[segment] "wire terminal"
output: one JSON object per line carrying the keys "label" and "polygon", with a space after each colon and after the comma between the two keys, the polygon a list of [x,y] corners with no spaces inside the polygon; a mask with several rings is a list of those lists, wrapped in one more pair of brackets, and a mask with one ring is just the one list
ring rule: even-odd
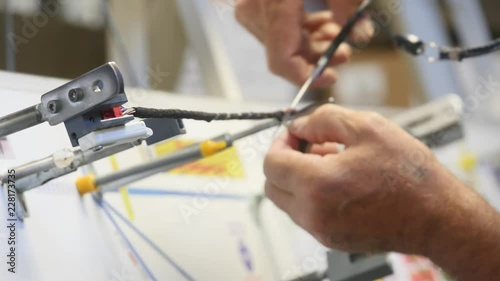
{"label": "wire terminal", "polygon": [[395,42],[398,47],[415,56],[419,56],[422,55],[425,51],[425,44],[420,38],[415,35],[411,34],[405,36],[401,35],[395,35],[394,38]]}

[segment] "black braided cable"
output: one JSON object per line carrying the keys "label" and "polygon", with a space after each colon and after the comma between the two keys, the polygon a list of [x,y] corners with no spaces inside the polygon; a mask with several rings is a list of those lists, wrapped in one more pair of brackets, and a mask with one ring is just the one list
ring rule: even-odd
{"label": "black braided cable", "polygon": [[500,39],[496,39],[489,44],[487,45],[475,48],[467,49],[463,50],[462,53],[461,57],[464,58],[474,57],[484,55],[500,50]]}
{"label": "black braided cable", "polygon": [[190,119],[204,121],[208,122],[215,121],[238,120],[255,120],[276,119],[281,121],[286,114],[285,111],[281,111],[258,113],[254,112],[236,113],[212,113],[197,111],[193,111],[174,109],[159,109],[139,107],[134,107],[132,115],[139,118],[176,119]]}
{"label": "black braided cable", "polygon": [[442,47],[440,54],[440,60],[451,60],[460,61],[464,59],[486,55],[494,52],[500,50],[500,38],[491,42],[490,44],[473,48],[464,48]]}

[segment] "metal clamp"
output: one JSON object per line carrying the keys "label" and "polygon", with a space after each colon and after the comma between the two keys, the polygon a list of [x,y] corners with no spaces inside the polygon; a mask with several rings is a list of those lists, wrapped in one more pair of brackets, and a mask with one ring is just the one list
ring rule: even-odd
{"label": "metal clamp", "polygon": [[[124,84],[122,76],[117,66],[114,62],[110,62],[87,73],[69,82],[64,85],[45,94],[41,98],[41,103],[11,114],[0,119],[0,137],[6,136],[13,133],[29,128],[47,121],[52,126],[65,122],[73,146],[78,146],[78,139],[83,135],[108,125],[104,125],[99,122],[108,118],[103,118],[103,112],[111,110],[115,107],[128,101],[124,92]],[[130,118],[123,118],[118,125],[121,125],[131,120]]]}
{"label": "metal clamp", "polygon": [[110,62],[83,75],[71,81],[64,85],[45,94],[41,98],[41,102],[44,115],[48,123],[52,126],[62,123],[76,116],[81,115],[94,109],[105,102],[114,98],[120,94],[124,93],[124,84],[122,76],[115,62]]}

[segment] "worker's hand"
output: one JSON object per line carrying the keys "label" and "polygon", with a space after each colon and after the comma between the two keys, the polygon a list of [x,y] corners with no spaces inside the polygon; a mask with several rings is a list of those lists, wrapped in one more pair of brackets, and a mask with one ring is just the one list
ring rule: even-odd
{"label": "worker's hand", "polygon": [[[306,13],[303,8],[304,4],[303,0],[286,1],[282,0],[237,0],[236,17],[240,23],[244,26],[263,43],[266,48],[269,68],[272,72],[285,78],[295,84],[300,85],[304,83],[312,72],[315,65],[320,56],[327,50],[333,38],[337,36],[348,17],[352,15],[360,1],[356,0],[328,0],[333,10],[313,13]],[[346,44],[342,44],[331,61],[330,67],[326,69],[321,77],[314,83],[313,87],[320,87],[327,86],[335,82],[337,77],[334,66],[347,61],[351,54],[351,48]],[[373,28],[368,21],[361,21],[354,31],[354,40],[365,40],[370,38],[373,33]]]}
{"label": "worker's hand", "polygon": [[[462,213],[448,203],[453,199],[460,200],[466,188],[440,165],[427,147],[394,124],[375,113],[352,111],[332,104],[321,107],[311,114],[294,121],[288,131],[276,140],[269,151],[265,161],[265,173],[267,178],[265,190],[268,197],[280,208],[290,215],[295,222],[309,232],[325,245],[336,249],[359,252],[394,251],[422,254],[423,247],[445,220],[444,216],[453,212]],[[304,140],[313,145],[307,153],[299,152],[299,140]],[[336,144],[345,144],[345,150],[339,151]]]}

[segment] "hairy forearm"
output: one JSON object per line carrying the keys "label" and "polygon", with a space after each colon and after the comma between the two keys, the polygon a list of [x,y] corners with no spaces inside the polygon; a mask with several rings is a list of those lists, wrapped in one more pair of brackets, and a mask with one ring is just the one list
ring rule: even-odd
{"label": "hairy forearm", "polygon": [[441,180],[448,183],[449,192],[445,198],[447,198],[439,209],[440,214],[434,224],[435,230],[430,232],[429,242],[426,246],[425,254],[454,278],[459,281],[472,281],[478,280],[487,281],[500,280],[500,215],[484,200],[474,191],[466,187],[450,175],[446,175]]}

